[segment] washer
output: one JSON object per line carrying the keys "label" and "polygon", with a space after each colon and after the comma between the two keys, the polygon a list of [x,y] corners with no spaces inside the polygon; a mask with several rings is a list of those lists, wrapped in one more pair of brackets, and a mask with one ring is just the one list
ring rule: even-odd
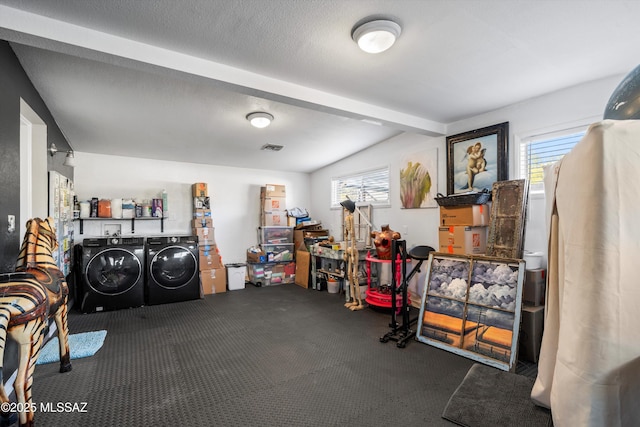
{"label": "washer", "polygon": [[144,285],[145,247],[143,238],[125,238],[113,237],[105,238],[83,239],[81,252],[82,256],[78,263],[81,267],[80,275],[79,310],[85,313],[144,306]]}
{"label": "washer", "polygon": [[147,237],[146,246],[147,267],[146,274],[146,303],[152,305],[197,299],[201,297],[199,270],[198,236],[173,236],[171,237]]}

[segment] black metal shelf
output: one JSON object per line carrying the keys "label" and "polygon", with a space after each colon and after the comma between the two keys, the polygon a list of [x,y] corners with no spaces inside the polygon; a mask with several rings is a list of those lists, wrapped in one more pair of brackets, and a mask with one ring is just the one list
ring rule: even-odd
{"label": "black metal shelf", "polygon": [[131,221],[131,234],[135,233],[135,222],[141,220],[147,221],[150,220],[160,221],[161,228],[161,232],[164,233],[164,217],[159,218],[157,217],[148,217],[126,218],[110,218],[93,217],[89,218],[80,218],[75,220],[79,221],[80,225],[79,234],[83,234],[84,225],[84,221]]}

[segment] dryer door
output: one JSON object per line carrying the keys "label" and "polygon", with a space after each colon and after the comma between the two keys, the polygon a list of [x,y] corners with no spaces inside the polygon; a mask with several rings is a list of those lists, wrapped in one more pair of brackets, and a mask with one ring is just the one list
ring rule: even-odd
{"label": "dryer door", "polygon": [[168,246],[157,251],[152,257],[149,267],[149,273],[153,281],[163,288],[171,290],[180,288],[189,284],[198,275],[198,266],[197,259],[190,249],[180,246]]}
{"label": "dryer door", "polygon": [[138,283],[143,273],[143,268],[139,259],[133,252],[123,248],[106,248],[92,257],[87,264],[84,273],[86,283],[90,286],[92,290],[100,294],[111,296],[119,295],[128,291]]}

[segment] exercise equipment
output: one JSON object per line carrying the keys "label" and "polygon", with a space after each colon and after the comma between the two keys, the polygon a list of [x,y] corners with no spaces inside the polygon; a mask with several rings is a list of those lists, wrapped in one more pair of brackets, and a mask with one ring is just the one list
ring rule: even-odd
{"label": "exercise equipment", "polygon": [[[429,246],[420,245],[411,248],[407,254],[406,240],[393,240],[392,244],[391,267],[392,272],[391,301],[391,321],[389,325],[391,330],[380,338],[380,342],[395,341],[398,348],[404,348],[409,340],[415,337],[416,331],[411,329],[411,325],[417,322],[418,318],[410,319],[410,314],[411,306],[408,300],[408,284],[415,274],[419,272],[423,262],[429,258],[429,254],[436,250]],[[408,275],[406,273],[406,264],[407,258],[419,260]],[[396,294],[401,294],[400,300],[402,305],[398,310],[396,299]],[[400,262],[401,275],[395,274],[397,262]],[[398,313],[402,311],[402,323],[398,323]]]}

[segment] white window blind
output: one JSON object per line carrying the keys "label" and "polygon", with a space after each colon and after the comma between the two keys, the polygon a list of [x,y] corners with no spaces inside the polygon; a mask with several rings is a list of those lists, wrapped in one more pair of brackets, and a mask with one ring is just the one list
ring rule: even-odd
{"label": "white window blind", "polygon": [[521,177],[529,179],[530,191],[544,191],[544,166],[557,162],[577,144],[581,140],[586,131],[581,131],[558,136],[542,138],[532,138],[522,143],[520,157],[521,163],[520,165]]}
{"label": "white window blind", "polygon": [[352,201],[365,203],[373,205],[382,205],[389,204],[389,167],[382,168],[352,175],[332,179],[332,197],[331,206],[336,207],[340,206],[340,202],[345,200],[348,196]]}

